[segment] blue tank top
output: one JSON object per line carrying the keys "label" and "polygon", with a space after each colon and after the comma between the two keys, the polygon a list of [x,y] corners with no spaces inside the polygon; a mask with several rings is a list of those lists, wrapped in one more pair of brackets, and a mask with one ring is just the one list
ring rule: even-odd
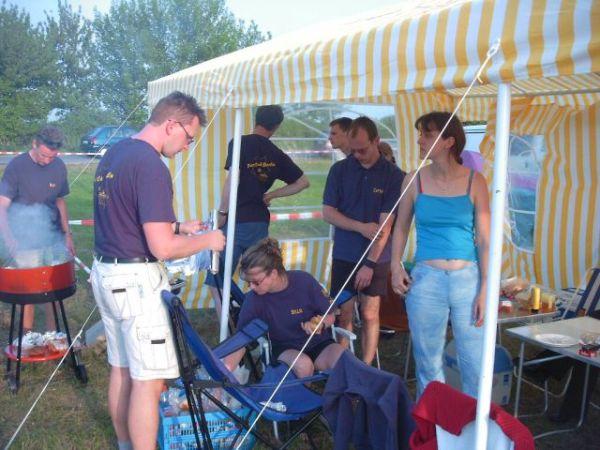
{"label": "blue tank top", "polygon": [[470,198],[470,191],[474,172],[471,169],[467,190],[465,195],[451,197],[430,195],[422,192],[420,174],[417,175],[417,183],[418,193],[414,207],[417,238],[417,249],[415,258],[416,262],[434,259],[457,259],[471,261],[477,261],[477,257],[474,228],[474,205]]}

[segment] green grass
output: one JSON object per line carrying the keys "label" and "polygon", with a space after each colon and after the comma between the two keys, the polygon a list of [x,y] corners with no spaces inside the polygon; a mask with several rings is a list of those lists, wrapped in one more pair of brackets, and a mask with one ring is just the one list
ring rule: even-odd
{"label": "green grass", "polygon": [[[82,353],[82,359],[87,368],[89,383],[84,386],[75,379],[69,366],[62,367],[24,425],[11,449],[114,449],[115,437],[106,408],[106,396],[108,369],[105,352],[97,352],[93,349],[85,349]],[[23,365],[21,389],[17,395],[12,395],[4,385],[0,390],[0,446],[4,447],[25,415],[56,366],[55,362]],[[580,450],[597,448],[597,425],[600,421],[600,411],[591,408],[585,426],[578,432],[565,434],[543,439],[536,443],[538,449],[565,449],[576,448]],[[77,332],[95,305],[86,275],[79,270],[77,293],[65,302],[72,333]],[[74,185],[68,203],[71,218],[91,218],[92,210],[91,196],[93,173],[94,168],[87,170]],[[407,336],[402,334],[387,340],[382,340],[380,347],[381,364],[384,369],[402,375]],[[278,200],[275,205],[305,205],[319,204],[326,175],[309,176],[312,184],[310,189],[295,197]],[[203,337],[215,344],[218,335],[216,318],[212,310],[190,311],[192,321]],[[78,252],[87,263],[91,262],[92,229],[87,227],[73,227],[75,242]],[[292,233],[305,234],[313,221],[317,232],[320,225],[317,220],[297,222],[298,230],[290,223],[273,223],[272,232],[287,238]],[[526,385],[523,389],[522,412],[526,413],[541,409],[542,395]],[[535,435],[557,427],[543,417],[522,419]],[[8,333],[9,307],[0,302],[0,342],[6,343]],[[303,167],[308,171],[325,172],[329,164],[318,160],[307,162]],[[320,447],[324,449],[331,448],[331,440],[317,427],[316,437]],[[518,354],[517,342],[505,337],[502,342],[514,356]],[[69,166],[71,180],[78,172],[82,166]],[[43,324],[43,308],[39,308],[36,323]],[[309,448],[300,440],[292,449]],[[96,311],[91,319],[90,325],[100,319]],[[600,403],[600,395],[597,391],[593,399],[596,403]],[[414,382],[408,387],[414,394]],[[529,357],[535,353],[535,349],[530,349]]]}

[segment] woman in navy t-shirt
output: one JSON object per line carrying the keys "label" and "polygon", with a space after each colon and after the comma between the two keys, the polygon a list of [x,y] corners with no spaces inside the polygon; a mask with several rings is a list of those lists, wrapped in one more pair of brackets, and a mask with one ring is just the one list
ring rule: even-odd
{"label": "woman in navy t-shirt", "polygon": [[[240,265],[240,275],[249,285],[251,289],[246,295],[238,321],[238,329],[257,317],[267,323],[271,342],[273,359],[291,365],[311,333],[316,327],[330,305],[330,299],[327,293],[311,275],[303,271],[285,271],[280,249],[276,240],[271,238],[265,238],[247,250],[242,257]],[[305,377],[313,374],[315,368],[320,371],[332,368],[343,351],[343,347],[333,341],[330,327],[334,324],[334,316],[331,312],[323,320],[321,325],[298,360],[293,370],[297,377]],[[232,355],[225,360],[230,369],[235,367],[243,355],[243,351]]]}

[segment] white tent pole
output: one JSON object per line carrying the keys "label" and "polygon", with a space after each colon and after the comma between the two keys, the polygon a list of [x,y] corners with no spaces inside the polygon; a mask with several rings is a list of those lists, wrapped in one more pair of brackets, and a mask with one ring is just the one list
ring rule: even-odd
{"label": "white tent pole", "polygon": [[507,171],[508,158],[510,123],[510,103],[511,99],[510,84],[504,83],[498,86],[493,176],[490,241],[489,248],[489,260],[487,276],[486,303],[484,326],[484,343],[479,384],[476,421],[476,450],[485,450],[487,446],[489,413],[491,400],[495,353],[499,293],[502,257],[503,235],[503,227],[505,211]]}
{"label": "white tent pole", "polygon": [[228,327],[232,271],[233,245],[235,234],[236,213],[237,205],[237,198],[239,179],[239,171],[240,159],[242,111],[239,107],[235,112],[233,147],[232,159],[230,169],[229,212],[227,226],[227,237],[225,255],[225,264],[223,278],[224,282],[222,292],[221,318],[220,325],[220,340],[221,342],[228,337]]}

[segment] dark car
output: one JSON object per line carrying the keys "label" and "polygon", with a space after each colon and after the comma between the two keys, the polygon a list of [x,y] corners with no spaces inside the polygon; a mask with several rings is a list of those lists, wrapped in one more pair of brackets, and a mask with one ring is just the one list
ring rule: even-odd
{"label": "dark car", "polygon": [[82,152],[92,153],[96,153],[103,148],[107,149],[111,146],[123,139],[129,137],[137,132],[135,129],[123,126],[119,130],[118,126],[100,126],[88,133],[82,138],[80,147]]}

